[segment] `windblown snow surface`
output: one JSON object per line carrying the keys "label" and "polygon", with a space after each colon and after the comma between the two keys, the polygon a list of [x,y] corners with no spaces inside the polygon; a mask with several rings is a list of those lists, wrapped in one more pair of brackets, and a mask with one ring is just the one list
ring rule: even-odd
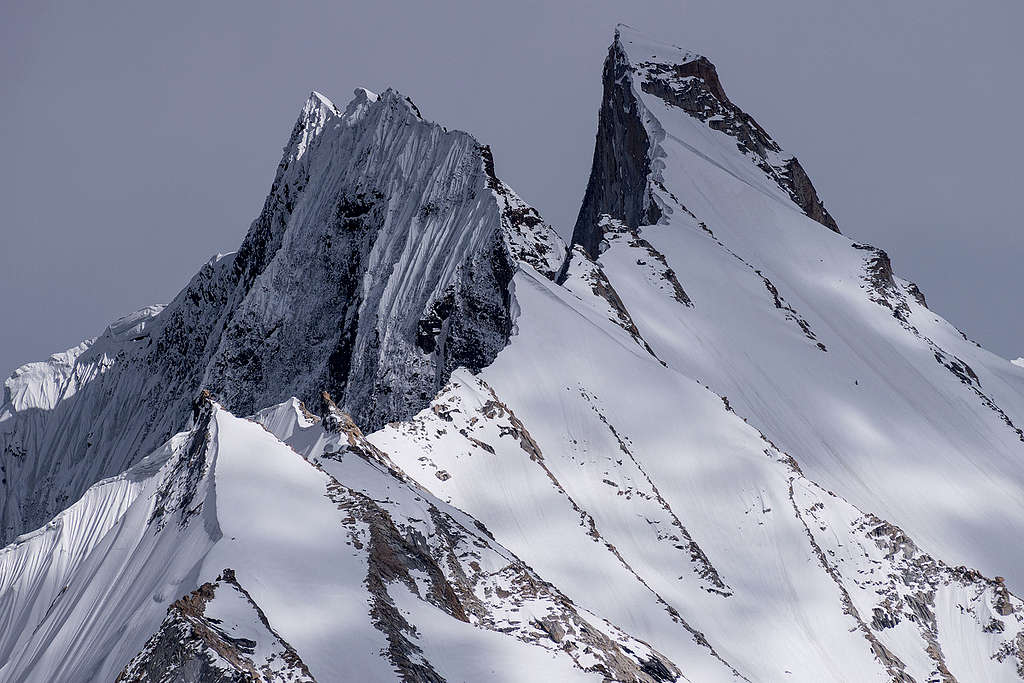
{"label": "windblown snow surface", "polygon": [[[985,351],[928,309],[918,287],[895,276],[885,252],[842,236],[800,164],[727,98],[710,61],[620,26],[607,58],[594,168],[568,257],[538,216],[487,171],[498,213],[483,211],[509,257],[507,344],[481,369],[454,368],[425,408],[365,436],[327,394],[265,405],[249,419],[236,418],[210,395],[174,397],[192,409],[188,428],[120,475],[99,481],[49,523],[0,551],[0,679],[21,681],[378,680],[431,681],[1014,681],[1024,677],[1024,573],[1024,368]],[[89,384],[80,360],[96,347],[88,345],[23,368],[10,380],[0,430],[26,410],[51,411],[70,388]],[[405,298],[400,316],[443,347],[450,326],[442,286],[423,299]],[[110,348],[167,321],[154,308],[118,323],[98,343]],[[21,418],[19,435],[52,427],[44,417]],[[347,110],[372,112],[379,102],[364,91]],[[425,259],[439,258],[426,235],[411,247]],[[409,350],[379,355],[383,364],[409,362]],[[329,163],[352,169],[348,147]],[[422,362],[439,357],[426,342]],[[318,145],[299,135],[296,150]]]}

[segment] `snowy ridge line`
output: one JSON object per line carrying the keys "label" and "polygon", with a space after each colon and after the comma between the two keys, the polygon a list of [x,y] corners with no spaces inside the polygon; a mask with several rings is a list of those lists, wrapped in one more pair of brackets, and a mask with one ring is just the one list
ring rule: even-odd
{"label": "snowy ridge line", "polygon": [[263,612],[244,588],[237,581],[233,570],[226,568],[214,581],[205,583],[188,595],[172,603],[158,631],[117,677],[117,683],[131,683],[157,680],[169,673],[164,667],[169,659],[174,668],[186,669],[190,667],[198,673],[189,673],[200,680],[233,679],[247,674],[250,680],[286,681],[290,683],[315,683],[308,669],[296,652],[272,627]]}
{"label": "snowy ridge line", "polygon": [[[317,419],[297,400],[262,412],[251,418],[270,432],[285,437],[284,443],[318,469],[331,476],[335,483],[355,479],[352,458],[357,458],[356,468],[367,465],[404,483],[417,500],[433,498],[428,491],[398,468],[386,453],[365,438],[358,426],[325,395],[325,417]],[[544,637],[563,648],[581,669],[589,670],[588,658],[575,651],[574,638],[587,638],[587,622],[576,615],[577,624],[559,625],[558,617],[536,617],[524,624],[505,616],[501,621],[480,608],[481,597],[491,610],[507,611],[509,595],[502,595],[501,587],[475,587],[470,590],[461,582],[455,581],[444,599],[453,616],[487,628],[509,633],[526,643],[544,642]],[[434,501],[427,511],[436,533],[422,533],[428,543],[439,534],[450,539],[459,537],[446,529],[449,524],[458,524],[463,534],[469,531],[475,538],[473,545],[485,544],[509,565],[492,576],[519,572],[542,597],[547,590],[558,590],[538,578],[532,569],[499,543],[485,526],[457,508]],[[635,680],[647,680],[622,660],[630,650],[618,651],[616,642],[631,637],[595,615],[589,615],[597,621],[597,632],[605,634],[596,642],[604,652],[594,652],[589,655],[606,661],[598,669],[620,676],[640,676]],[[631,642],[632,649],[648,653],[637,662],[643,671],[659,680],[672,680],[680,674],[673,665],[642,643]],[[456,559],[450,555],[445,563],[439,563],[441,581],[453,574],[444,567],[461,566],[464,573],[456,571],[455,576],[475,582],[486,581],[475,566],[480,555],[464,548]],[[391,491],[382,511],[381,521],[386,520],[396,534],[402,526],[422,521],[411,516]],[[390,621],[402,619],[387,602],[375,608],[382,630]],[[385,592],[381,581],[387,572],[374,573],[372,567],[367,579],[372,591]],[[577,610],[572,601],[556,592],[553,596],[563,610]],[[402,649],[409,644],[401,633],[391,632],[392,652],[397,642]],[[366,494],[350,489],[364,504],[381,505]],[[410,664],[399,654],[395,666],[406,667]],[[418,581],[407,584],[412,591],[417,592]],[[477,560],[467,560],[466,555],[475,556]],[[589,645],[583,652],[591,652]]]}

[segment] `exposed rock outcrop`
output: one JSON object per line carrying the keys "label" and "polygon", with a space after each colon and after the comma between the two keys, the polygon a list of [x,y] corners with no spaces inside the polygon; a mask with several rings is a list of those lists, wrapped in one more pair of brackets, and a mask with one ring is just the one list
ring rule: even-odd
{"label": "exposed rock outcrop", "polygon": [[[653,648],[576,604],[495,540],[483,524],[435,498],[393,463],[389,455],[366,439],[351,417],[341,412],[326,393],[322,396],[324,415],[301,426],[283,428],[276,407],[253,417],[269,430],[273,425],[304,458],[333,477],[326,495],[345,514],[344,523],[354,547],[366,553],[366,586],[369,591],[372,623],[387,637],[386,656],[408,683],[440,683],[445,662],[431,662],[423,652],[419,629],[399,607],[397,591],[406,590],[454,619],[508,635],[523,642],[568,655],[578,668],[602,674],[611,680],[641,683],[666,683],[680,678],[678,666]],[[520,422],[497,402],[485,409],[508,419],[522,448],[542,459],[539,448]],[[480,440],[477,447],[494,455],[494,449]]]}
{"label": "exposed rock outcrop", "polygon": [[205,583],[196,590],[173,603],[159,629],[116,679],[117,683],[169,682],[180,683],[314,683],[314,679],[294,648],[281,638],[271,626],[262,610],[235,578],[232,569],[225,569],[214,582]]}

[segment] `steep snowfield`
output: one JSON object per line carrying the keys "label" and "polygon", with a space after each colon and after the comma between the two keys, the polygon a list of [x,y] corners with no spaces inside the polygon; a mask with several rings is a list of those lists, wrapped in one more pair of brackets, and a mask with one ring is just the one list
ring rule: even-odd
{"label": "steep snowfield", "polygon": [[[580,289],[580,298],[525,272],[514,281],[521,310],[513,343],[478,377],[459,372],[430,408],[410,423],[399,423],[369,437],[405,471],[487,525],[501,541],[580,604],[648,642],[675,662],[690,680],[729,680],[734,670],[750,680],[890,680],[904,674],[923,681],[948,667],[959,680],[1016,680],[1023,613],[1016,598],[1009,616],[997,616],[1004,589],[997,581],[942,565],[916,548],[898,529],[862,512],[802,475],[797,465],[699,383],[658,362],[618,326],[594,313],[593,293]],[[957,666],[943,654],[947,637],[950,647],[967,644],[984,654],[985,667]],[[941,625],[956,620],[956,627],[943,631]]]}
{"label": "steep snowfield", "polygon": [[[643,130],[600,133],[594,173],[612,167],[612,182],[592,181],[594,195],[627,190],[629,145],[647,138],[646,204],[589,195],[585,204],[622,213],[577,228],[577,238],[595,232],[596,265],[581,238],[558,288],[523,272],[514,282],[520,313],[512,343],[477,379],[458,373],[428,412],[369,437],[418,480],[487,524],[505,544],[587,607],[653,644],[695,680],[713,680],[731,668],[751,680],[929,680],[953,675],[959,680],[1015,680],[1023,674],[1022,613],[1005,586],[1020,585],[1024,452],[1017,428],[1024,386],[1012,366],[977,347],[925,307],[915,287],[893,276],[885,254],[838,235],[808,181],[793,182],[798,164],[733,104],[714,106],[700,71],[684,65],[701,59],[670,47],[645,43],[624,27],[606,68],[606,103],[622,104]],[[707,107],[712,125],[682,106]],[[644,86],[661,73],[668,82]]]}

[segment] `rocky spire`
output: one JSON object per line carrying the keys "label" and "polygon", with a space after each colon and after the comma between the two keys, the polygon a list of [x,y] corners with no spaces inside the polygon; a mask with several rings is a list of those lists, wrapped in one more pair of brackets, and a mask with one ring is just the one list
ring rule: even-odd
{"label": "rocky spire", "polygon": [[838,225],[821,202],[811,181],[796,157],[787,154],[755,120],[727,98],[714,64],[705,57],[674,46],[653,41],[620,23],[603,67],[603,91],[591,174],[573,233],[573,244],[580,244],[592,257],[596,257],[601,236],[598,225],[601,214],[607,214],[634,229],[640,225],[657,223],[662,213],[652,194],[658,183],[656,174],[652,175],[652,160],[658,155],[650,136],[658,134],[659,126],[640,98],[644,94],[654,96],[682,115],[688,115],[733,138],[739,152],[746,156],[777,184],[806,215],[837,233]]}

